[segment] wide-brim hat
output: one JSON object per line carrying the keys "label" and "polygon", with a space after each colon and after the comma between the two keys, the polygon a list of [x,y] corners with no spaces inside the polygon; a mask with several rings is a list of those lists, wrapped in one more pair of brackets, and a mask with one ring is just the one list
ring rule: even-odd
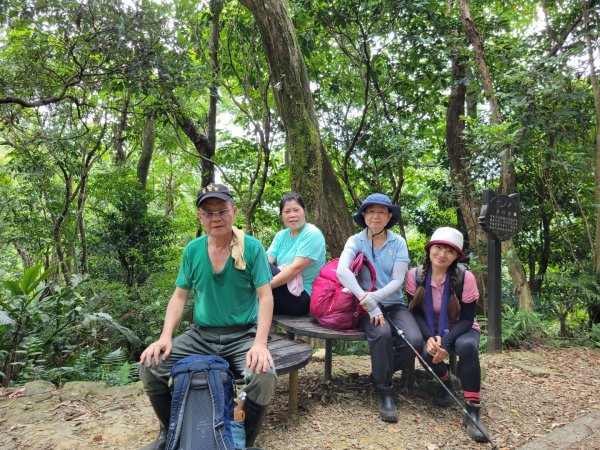
{"label": "wide-brim hat", "polygon": [[450,227],[441,227],[436,229],[432,235],[430,240],[424,246],[425,250],[428,250],[433,244],[446,245],[457,251],[459,255],[459,262],[465,259],[463,248],[464,241],[463,234],[457,229]]}
{"label": "wide-brim hat", "polygon": [[372,205],[382,205],[387,207],[393,215],[385,226],[386,229],[391,227],[397,223],[400,217],[400,207],[391,203],[390,198],[386,195],[380,193],[376,193],[368,196],[363,202],[356,213],[352,216],[354,221],[362,228],[366,228],[366,224],[364,220],[363,213],[366,208]]}
{"label": "wide-brim hat", "polygon": [[226,201],[233,200],[233,197],[228,187],[222,184],[211,183],[206,186],[200,189],[197,194],[196,205],[198,207],[200,207],[201,203],[210,198],[217,198]]}

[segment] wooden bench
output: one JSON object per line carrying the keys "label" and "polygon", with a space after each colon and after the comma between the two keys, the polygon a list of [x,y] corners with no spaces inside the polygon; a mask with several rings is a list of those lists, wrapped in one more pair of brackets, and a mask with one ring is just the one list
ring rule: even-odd
{"label": "wooden bench", "polygon": [[272,322],[286,331],[288,339],[293,341],[296,335],[306,336],[325,340],[325,371],[324,376],[326,380],[330,380],[332,373],[332,348],[334,340],[340,340],[359,341],[366,340],[366,333],[362,331],[354,332],[349,332],[337,331],[320,326],[313,317],[308,315],[304,316],[296,316],[274,315]]}
{"label": "wooden bench", "polygon": [[306,366],[312,357],[312,347],[309,345],[300,341],[290,340],[283,336],[272,333],[269,336],[268,347],[274,362],[275,368],[277,375],[289,374],[289,393],[288,408],[290,415],[296,414],[298,409],[298,370]]}
{"label": "wooden bench", "polygon": [[[332,374],[332,353],[333,341],[338,340],[360,341],[366,340],[366,333],[362,331],[351,332],[337,331],[320,326],[311,315],[301,316],[274,315],[272,322],[286,331],[287,337],[293,341],[296,335],[312,337],[325,340],[325,365],[324,378],[330,381]],[[452,373],[457,374],[457,355],[452,351],[449,357],[450,368]],[[408,382],[414,381],[414,362],[411,369],[410,365],[405,375],[403,372],[403,377],[407,377]]]}

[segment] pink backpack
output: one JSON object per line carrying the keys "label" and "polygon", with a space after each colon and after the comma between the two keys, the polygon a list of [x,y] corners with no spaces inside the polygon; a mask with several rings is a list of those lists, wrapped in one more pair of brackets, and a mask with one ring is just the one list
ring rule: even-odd
{"label": "pink backpack", "polygon": [[[339,282],[336,274],[339,257],[326,263],[320,270],[319,274],[313,282],[310,306],[310,313],[321,326],[342,331],[357,331],[359,318],[367,312],[360,306],[357,298]],[[368,268],[371,278],[371,287],[367,290],[372,291],[375,285],[376,277],[375,268],[362,253],[358,253],[349,268],[356,276],[364,265]]]}

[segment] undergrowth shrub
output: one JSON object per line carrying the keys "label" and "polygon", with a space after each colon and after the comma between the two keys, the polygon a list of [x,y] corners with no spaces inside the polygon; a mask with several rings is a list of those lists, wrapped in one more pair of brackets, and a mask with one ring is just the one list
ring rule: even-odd
{"label": "undergrowth shrub", "polygon": [[[545,328],[540,314],[522,309],[518,309],[504,303],[501,321],[502,335],[502,345],[503,349],[520,348],[527,339],[544,333]],[[480,341],[480,353],[487,353],[488,335],[488,319],[484,316],[477,316],[477,320],[481,327],[482,331]]]}
{"label": "undergrowth shrub", "polygon": [[[74,276],[70,286],[61,286],[47,280],[54,267],[44,271],[42,265],[35,265],[28,269],[21,275],[13,275],[3,282],[4,290],[0,295],[0,376],[3,385],[16,384],[39,378],[48,379],[52,367],[73,367],[73,361],[86,354],[90,348],[99,348],[116,334],[133,345],[140,346],[142,341],[128,328],[122,325],[109,314],[100,310],[100,297],[87,297],[81,294],[86,277]],[[108,350],[99,354],[109,354]]]}

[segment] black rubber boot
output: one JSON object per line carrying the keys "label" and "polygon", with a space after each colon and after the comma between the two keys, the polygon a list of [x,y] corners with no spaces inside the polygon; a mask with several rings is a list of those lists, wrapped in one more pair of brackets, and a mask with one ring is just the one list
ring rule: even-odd
{"label": "black rubber boot", "polygon": [[398,416],[394,399],[395,395],[392,388],[388,386],[378,385],[376,388],[378,393],[379,399],[379,413],[380,417],[383,421],[388,422],[394,423],[398,422]]}
{"label": "black rubber boot", "polygon": [[468,436],[473,440],[480,443],[488,442],[488,440],[480,430],[473,423],[473,421],[477,423],[487,435],[487,430],[480,421],[480,405],[466,401],[466,407],[468,414],[474,421],[469,420],[466,416],[464,419],[466,425],[467,431]]}
{"label": "black rubber boot", "polygon": [[265,419],[267,407],[265,406],[259,405],[248,398],[244,400],[243,410],[245,414],[244,424],[246,439],[246,447],[253,447],[260,430]]}
{"label": "black rubber boot", "polygon": [[[443,408],[447,408],[453,404],[453,400],[444,387],[438,384],[435,396],[434,395],[433,401],[434,405]],[[443,383],[453,394],[454,392],[453,386],[450,374],[447,379]]]}
{"label": "black rubber boot", "polygon": [[164,450],[166,445],[168,428],[170,419],[171,400],[171,396],[170,392],[165,394],[149,395],[149,399],[151,404],[158,419],[160,427],[159,434],[156,440],[140,449],[142,450]]}

